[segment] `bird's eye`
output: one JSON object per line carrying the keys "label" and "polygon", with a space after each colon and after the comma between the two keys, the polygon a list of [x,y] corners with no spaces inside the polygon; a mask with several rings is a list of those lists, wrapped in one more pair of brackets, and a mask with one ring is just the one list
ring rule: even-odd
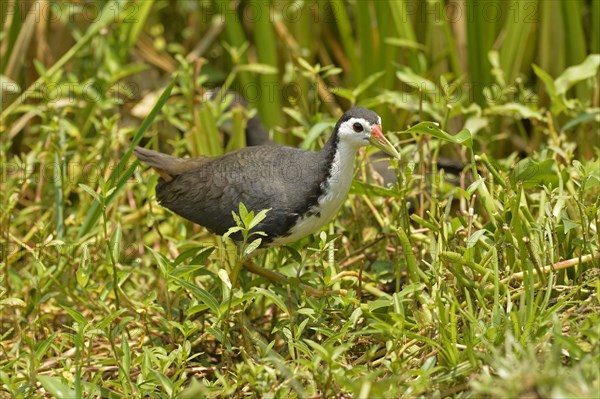
{"label": "bird's eye", "polygon": [[358,132],[362,132],[364,130],[363,125],[357,122],[353,124],[353,130],[358,133]]}

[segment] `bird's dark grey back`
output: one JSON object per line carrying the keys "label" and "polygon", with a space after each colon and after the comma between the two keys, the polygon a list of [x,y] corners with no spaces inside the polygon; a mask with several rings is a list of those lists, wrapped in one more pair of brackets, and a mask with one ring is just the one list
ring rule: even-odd
{"label": "bird's dark grey back", "polygon": [[299,216],[317,203],[318,197],[322,194],[320,184],[326,178],[328,171],[328,157],[322,152],[311,152],[289,147],[273,146],[259,146],[246,148],[223,156],[216,162],[208,162],[200,167],[175,177],[171,182],[160,182],[157,188],[157,196],[161,204],[174,212],[219,234],[223,234],[235,224],[231,212],[238,212],[240,201],[250,210],[257,212],[264,209],[271,209],[264,221],[254,229],[258,231],[265,231],[272,237],[278,237],[288,232]]}

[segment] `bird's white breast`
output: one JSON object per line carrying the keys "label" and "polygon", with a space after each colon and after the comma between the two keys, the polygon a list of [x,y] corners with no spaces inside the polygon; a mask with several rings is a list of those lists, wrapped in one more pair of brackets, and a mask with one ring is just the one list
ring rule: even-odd
{"label": "bird's white breast", "polygon": [[356,149],[342,142],[340,142],[332,163],[332,170],[328,179],[320,185],[324,191],[322,195],[318,198],[318,207],[310,212],[310,216],[301,216],[291,230],[289,235],[275,239],[271,245],[281,245],[296,241],[317,231],[334,217],[347,197],[353,178]]}

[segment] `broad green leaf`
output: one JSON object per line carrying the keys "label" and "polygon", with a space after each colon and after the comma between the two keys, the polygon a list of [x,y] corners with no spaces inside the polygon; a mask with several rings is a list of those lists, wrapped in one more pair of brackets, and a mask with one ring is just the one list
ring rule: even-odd
{"label": "broad green leaf", "polygon": [[79,184],[79,187],[89,194],[96,202],[101,203],[101,200],[99,194],[95,192],[92,188],[87,185],[83,184]]}
{"label": "broad green leaf", "polygon": [[235,222],[236,226],[242,228],[243,224],[242,220],[238,214],[233,211],[232,212],[232,216]]}
{"label": "broad green leaf", "polygon": [[381,308],[386,308],[392,305],[392,300],[388,298],[382,298],[372,301],[368,301],[367,303],[368,309],[371,313]]}
{"label": "broad green leaf", "polygon": [[399,293],[395,293],[394,296],[397,296],[402,299],[406,297],[409,297],[424,290],[426,288],[426,284],[422,283],[410,283],[402,288],[402,289]]}
{"label": "broad green leaf", "polygon": [[53,344],[56,339],[58,335],[58,332],[54,332],[43,340],[37,347],[35,350],[35,356],[38,361],[41,361],[44,357],[51,344]]}
{"label": "broad green leaf", "polygon": [[300,65],[301,67],[308,71],[313,71],[313,69],[312,65],[301,57],[300,57],[296,60]]}
{"label": "broad green leaf", "polygon": [[466,248],[469,249],[475,246],[480,239],[485,234],[487,230],[483,229],[482,229],[475,231],[466,242]]}
{"label": "broad green leaf", "polygon": [[294,248],[290,246],[285,246],[285,248],[289,253],[293,260],[299,264],[302,262],[302,257],[297,249]]}
{"label": "broad green leaf", "polygon": [[564,95],[558,94],[555,82],[551,76],[541,68],[534,64],[532,64],[533,71],[543,83],[550,98],[552,106],[552,114],[558,115],[564,111],[567,107],[567,104]]}
{"label": "broad green leaf", "polygon": [[11,306],[9,307],[16,306],[25,307],[28,305],[21,299],[13,297],[10,297],[0,300],[0,306]]}
{"label": "broad green leaf", "polygon": [[513,185],[518,182],[522,182],[525,188],[529,189],[537,187],[541,185],[547,186],[558,187],[559,177],[556,164],[553,159],[548,159],[541,162],[530,158],[526,158],[517,163],[510,176],[510,180]]}
{"label": "broad green leaf", "polygon": [[131,361],[131,353],[129,345],[127,338],[127,336],[124,332],[121,336],[121,350],[123,353],[121,360],[121,364],[123,368],[125,374],[129,374],[130,373]]}
{"label": "broad green leaf", "polygon": [[224,240],[230,237],[230,235],[234,234],[242,230],[243,230],[243,228],[238,226],[232,226],[234,227],[230,227],[226,233],[222,235],[222,239]]}
{"label": "broad green leaf", "polygon": [[562,132],[566,131],[582,124],[589,123],[597,123],[600,119],[600,108],[591,108],[583,111],[578,116],[564,124],[561,129]]}
{"label": "broad green leaf", "polygon": [[563,94],[567,92],[569,88],[584,80],[592,78],[597,75],[600,64],[600,54],[590,54],[580,65],[572,66],[563,71],[559,77],[554,81],[558,95]]}
{"label": "broad green leaf", "polygon": [[[228,299],[221,303],[220,308],[220,313],[222,314],[227,313],[228,309],[232,309],[242,303],[249,300],[249,298],[245,296],[241,298],[233,295],[231,302]],[[199,312],[203,312],[210,307],[204,303],[200,303],[195,305],[191,306],[187,309],[186,314],[189,317]]]}
{"label": "broad green leaf", "polygon": [[261,222],[264,220],[267,215],[267,213],[273,208],[268,208],[270,209],[264,209],[262,210],[253,218],[248,227],[248,231],[249,230],[256,226]]}
{"label": "broad green leaf", "polygon": [[356,102],[356,97],[353,91],[349,89],[341,87],[336,87],[331,89],[331,92],[335,95],[342,97],[348,100],[352,103]]}
{"label": "broad green leaf", "polygon": [[212,247],[205,248],[200,251],[190,262],[190,265],[203,265],[210,255],[214,252],[215,248],[215,247],[210,246]]}
{"label": "broad green leaf", "polygon": [[[209,247],[200,249],[196,246],[192,247],[182,251],[173,262],[173,266],[177,266],[184,262],[184,261],[193,257],[194,256],[198,256],[209,250],[213,248],[214,247]],[[191,260],[190,264],[198,264],[202,262],[199,262],[194,263]]]}
{"label": "broad green leaf", "polygon": [[221,314],[218,301],[207,291],[197,286],[179,278],[172,275],[169,275],[170,279],[174,280],[181,286],[185,288],[193,294],[196,299],[207,305],[214,315],[220,317]]}
{"label": "broad green leaf", "polygon": [[58,377],[43,375],[37,375],[37,379],[48,393],[49,393],[54,397],[58,399],[71,399],[76,398],[76,394],[74,390],[62,382],[62,378]]}
{"label": "broad green leaf", "polygon": [[331,359],[331,356],[327,349],[321,345],[309,339],[304,339],[304,343],[305,341],[316,353],[318,355],[324,360],[327,361]]}
{"label": "broad green leaf", "polygon": [[83,314],[78,311],[66,306],[61,306],[76,322],[83,326],[83,325],[87,324],[87,320]]}
{"label": "broad green leaf", "polygon": [[109,327],[108,326],[112,324],[115,319],[122,317],[120,316],[129,311],[129,309],[127,308],[120,308],[120,309],[112,311],[102,318],[101,319],[95,326],[98,331],[106,330],[105,329]]}
{"label": "broad green leaf", "polygon": [[159,371],[155,370],[151,370],[152,373],[159,383],[161,387],[165,390],[167,397],[173,397],[174,387],[172,382],[166,375]]}
{"label": "broad green leaf", "polygon": [[574,221],[570,219],[565,215],[561,213],[561,219],[563,223],[564,229],[564,233],[566,234],[571,230],[577,228],[581,226],[581,223]]}
{"label": "broad green leaf", "polygon": [[247,246],[244,251],[244,256],[246,256],[250,254],[256,250],[260,245],[262,241],[262,238],[257,238],[249,244]]}
{"label": "broad green leaf", "polygon": [[170,272],[170,275],[183,278],[189,279],[191,275],[209,275],[213,276],[214,274],[206,269],[205,265],[201,264],[197,264],[193,265],[191,264],[187,266],[179,266],[174,269]]}
{"label": "broad green leaf", "polygon": [[161,253],[156,251],[152,248],[148,246],[144,246],[151,254],[154,258],[157,263],[158,268],[163,276],[165,276],[169,273],[170,267],[170,261]]}
{"label": "broad green leaf", "polygon": [[507,103],[505,104],[497,105],[489,107],[484,113],[485,114],[516,116],[526,119],[533,119],[541,121],[545,120],[544,116],[538,111],[533,110],[525,105],[518,103]]}
{"label": "broad green leaf", "polygon": [[110,240],[110,249],[112,253],[112,258],[117,264],[120,258],[122,236],[122,230],[121,226],[118,221]]}
{"label": "broad green leaf", "polygon": [[399,133],[407,133],[426,134],[451,143],[462,145],[468,148],[472,148],[473,143],[472,136],[469,130],[464,129],[454,135],[452,135],[440,129],[436,123],[432,122],[421,122],[404,131],[398,132]]}
{"label": "broad green leaf", "polygon": [[263,295],[270,299],[278,308],[286,314],[289,310],[285,304],[283,298],[274,293],[273,292],[260,287],[256,287],[255,286],[254,291]]}
{"label": "broad green leaf", "polygon": [[477,190],[479,186],[485,182],[485,178],[480,178],[470,184],[466,191],[467,191],[469,198],[473,195],[473,193]]}
{"label": "broad green leaf", "polygon": [[116,189],[116,187],[111,187],[104,195],[104,197],[108,197],[112,195]]}
{"label": "broad green leaf", "polygon": [[328,77],[340,74],[343,72],[343,69],[341,68],[332,67],[321,74],[321,77],[324,79]]}
{"label": "broad green leaf", "polygon": [[91,268],[90,257],[89,252],[88,245],[87,243],[83,245],[82,254],[80,262],[78,269],[76,273],[76,279],[78,284],[82,287],[86,287],[91,273]]}
{"label": "broad green leaf", "polygon": [[470,131],[474,135],[475,135],[481,130],[489,126],[490,122],[488,118],[480,116],[470,116],[466,121],[464,125],[464,128]]}
{"label": "broad green leaf", "polygon": [[531,64],[535,74],[542,80],[547,91],[549,96],[552,98],[557,96],[557,90],[553,78],[545,71],[541,68],[535,64]]}
{"label": "broad green leaf", "polygon": [[222,282],[226,285],[228,289],[232,289],[232,285],[228,274],[226,270],[221,268],[222,269],[219,269],[217,273]]}
{"label": "broad green leaf", "polygon": [[395,198],[400,199],[404,197],[396,190],[383,187],[379,185],[374,185],[356,180],[352,182],[350,193],[354,194],[363,195],[370,197]]}
{"label": "broad green leaf", "polygon": [[251,230],[250,229],[249,227],[252,222],[253,219],[254,221],[254,216],[255,214],[253,210],[249,211],[248,212],[243,219],[242,217],[242,219],[244,228],[247,230]]}
{"label": "broad green leaf", "polygon": [[249,213],[245,205],[241,202],[239,204],[239,216],[242,221],[245,222],[248,216],[248,212]]}
{"label": "broad green leaf", "polygon": [[423,91],[425,95],[431,94],[432,95],[437,93],[437,86],[431,81],[425,78],[414,73],[410,68],[406,67],[401,67],[401,69],[395,73],[398,79],[410,86]]}

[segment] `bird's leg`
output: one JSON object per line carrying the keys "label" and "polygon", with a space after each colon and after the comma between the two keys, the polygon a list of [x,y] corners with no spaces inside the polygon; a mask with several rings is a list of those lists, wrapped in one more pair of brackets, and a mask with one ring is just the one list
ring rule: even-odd
{"label": "bird's leg", "polygon": [[[288,283],[288,278],[282,274],[272,270],[266,269],[257,265],[249,259],[245,259],[242,264],[245,269],[255,274],[259,275],[277,283]],[[339,290],[332,290],[326,291],[315,288],[302,283],[298,285],[306,292],[310,295],[314,297],[320,298],[326,295],[337,294],[342,295],[346,295],[347,291],[343,289]]]}

